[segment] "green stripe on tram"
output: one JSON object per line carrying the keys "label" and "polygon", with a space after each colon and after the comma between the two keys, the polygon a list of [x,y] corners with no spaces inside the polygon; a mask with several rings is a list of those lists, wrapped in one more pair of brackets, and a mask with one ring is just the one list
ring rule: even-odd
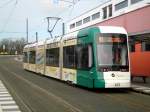
{"label": "green stripe on tram", "polygon": [[[90,28],[84,29],[80,31],[79,32],[77,36],[77,44],[82,46],[83,50],[86,49],[87,46],[90,45],[92,46],[92,50],[93,54],[92,52],[93,57],[92,55],[93,61],[92,66],[88,68],[84,68],[84,66],[79,69],[78,67],[77,72],[77,84],[83,86],[90,88],[103,88],[105,87],[105,83],[102,71],[101,73],[97,71],[97,44],[96,46],[97,38],[99,37],[97,37],[100,32],[99,28],[97,27],[92,27],[94,28]],[[84,54],[81,58],[86,59],[86,55],[85,55],[87,53],[83,53]],[[84,62],[85,61],[81,62],[81,66],[83,64]],[[82,54],[82,53],[81,51],[81,56]]]}

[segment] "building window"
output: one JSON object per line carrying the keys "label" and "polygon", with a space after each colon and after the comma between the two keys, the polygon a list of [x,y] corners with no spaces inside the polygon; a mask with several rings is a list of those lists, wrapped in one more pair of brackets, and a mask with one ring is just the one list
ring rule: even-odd
{"label": "building window", "polygon": [[66,46],[68,47],[64,47],[63,50],[63,66],[66,68],[71,68],[75,69],[76,67],[76,59],[75,46]]}
{"label": "building window", "polygon": [[106,19],[107,17],[107,7],[104,7],[103,10],[103,19]]}
{"label": "building window", "polygon": [[34,51],[30,51],[29,54],[29,63],[34,64],[35,64],[36,56],[36,52]]}
{"label": "building window", "polygon": [[144,1],[142,0],[131,0],[131,4],[133,4],[137,3],[141,1]]}
{"label": "building window", "polygon": [[135,52],[135,44],[131,44],[130,47],[130,52]]}
{"label": "building window", "polygon": [[145,48],[146,51],[150,51],[150,42],[148,43],[147,41]]}
{"label": "building window", "polygon": [[83,19],[83,24],[88,23],[86,22],[90,22],[90,16]]}
{"label": "building window", "polygon": [[109,10],[109,17],[113,16],[112,15],[112,4],[108,6]]}
{"label": "building window", "polygon": [[54,48],[52,49],[47,49],[46,52],[46,64],[47,66],[51,66],[58,67],[59,65],[59,48]]}
{"label": "building window", "polygon": [[82,25],[82,20],[81,20],[77,22],[76,21],[76,26],[78,26]]}
{"label": "building window", "polygon": [[76,55],[77,63],[77,68],[80,69],[87,69],[92,67],[93,63],[93,54],[91,53],[93,53],[92,49],[92,45],[90,44],[86,44],[88,45],[78,45],[76,49],[76,51],[77,57]]}
{"label": "building window", "polygon": [[142,51],[150,51],[150,42],[142,42]]}
{"label": "building window", "polygon": [[92,15],[92,20],[94,20],[98,18],[100,18],[100,12],[96,13]]}
{"label": "building window", "polygon": [[128,0],[125,0],[115,5],[115,11],[119,10],[128,6]]}
{"label": "building window", "polygon": [[70,25],[70,29],[75,28],[75,23],[74,23]]}

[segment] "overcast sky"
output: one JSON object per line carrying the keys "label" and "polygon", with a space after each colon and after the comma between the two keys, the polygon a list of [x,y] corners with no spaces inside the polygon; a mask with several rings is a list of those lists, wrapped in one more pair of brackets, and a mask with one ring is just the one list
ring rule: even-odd
{"label": "overcast sky", "polygon": [[[53,35],[61,35],[61,23],[64,22],[65,22],[77,16],[90,9],[95,7],[100,4],[101,4],[101,1],[107,1],[105,0],[79,0],[73,7],[71,3],[60,1],[57,3],[52,2],[55,0],[0,0],[0,39],[5,38],[12,37],[10,38],[16,39],[14,38],[26,37],[26,18],[28,18],[29,22],[29,39],[30,41],[34,41],[35,39],[35,32],[38,32],[39,36],[39,40],[43,40],[48,37],[49,37],[49,33],[47,33],[47,21],[46,17],[52,17],[50,16],[60,17],[62,18],[54,30]],[[65,0],[70,2],[73,0]],[[52,27],[52,24],[49,26]]]}

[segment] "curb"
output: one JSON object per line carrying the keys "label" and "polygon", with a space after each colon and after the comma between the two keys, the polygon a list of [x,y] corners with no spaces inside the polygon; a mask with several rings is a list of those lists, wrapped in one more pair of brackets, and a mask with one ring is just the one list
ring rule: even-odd
{"label": "curb", "polygon": [[133,85],[131,86],[131,90],[132,90],[136,92],[148,95],[150,95],[150,88],[148,87],[141,86],[137,85]]}

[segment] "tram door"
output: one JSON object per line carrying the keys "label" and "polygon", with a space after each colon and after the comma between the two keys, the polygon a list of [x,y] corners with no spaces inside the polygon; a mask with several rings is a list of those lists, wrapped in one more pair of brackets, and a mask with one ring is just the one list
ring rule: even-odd
{"label": "tram door", "polygon": [[44,52],[44,45],[39,46],[37,48],[36,57],[37,71],[36,69],[37,73],[44,74],[44,55],[45,57]]}
{"label": "tram door", "polygon": [[92,73],[93,75],[93,67],[92,69],[93,63],[93,57],[92,44],[85,44],[83,45],[79,45],[77,48],[77,84],[91,88],[93,87],[93,79],[91,75]]}

